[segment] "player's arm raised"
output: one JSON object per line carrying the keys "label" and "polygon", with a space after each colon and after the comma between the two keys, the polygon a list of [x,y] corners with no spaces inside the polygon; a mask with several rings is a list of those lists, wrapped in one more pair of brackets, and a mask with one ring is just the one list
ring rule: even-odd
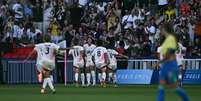
{"label": "player's arm raised", "polygon": [[29,58],[30,60],[31,56],[34,56],[32,55],[37,53],[35,49],[33,49],[24,61],[25,63]]}

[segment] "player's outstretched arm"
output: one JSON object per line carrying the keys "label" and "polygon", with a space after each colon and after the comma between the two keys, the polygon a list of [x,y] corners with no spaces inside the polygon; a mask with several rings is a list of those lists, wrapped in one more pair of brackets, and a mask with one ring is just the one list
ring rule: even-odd
{"label": "player's outstretched arm", "polygon": [[117,57],[122,57],[128,59],[129,57],[125,55],[121,54],[118,54]]}
{"label": "player's outstretched arm", "polygon": [[33,49],[32,51],[24,61],[25,62],[29,59],[30,59],[31,56],[37,52]]}
{"label": "player's outstretched arm", "polygon": [[26,47],[35,47],[35,44],[26,44],[20,43],[21,46]]}

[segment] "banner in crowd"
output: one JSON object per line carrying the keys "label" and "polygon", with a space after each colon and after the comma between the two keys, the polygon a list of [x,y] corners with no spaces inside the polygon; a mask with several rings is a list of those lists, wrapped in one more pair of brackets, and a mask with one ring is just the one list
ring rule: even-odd
{"label": "banner in crowd", "polygon": [[117,83],[120,84],[149,84],[151,83],[152,73],[153,75],[153,70],[117,70]]}
{"label": "banner in crowd", "polygon": [[183,78],[183,83],[186,84],[201,84],[201,70],[186,70],[186,71]]}

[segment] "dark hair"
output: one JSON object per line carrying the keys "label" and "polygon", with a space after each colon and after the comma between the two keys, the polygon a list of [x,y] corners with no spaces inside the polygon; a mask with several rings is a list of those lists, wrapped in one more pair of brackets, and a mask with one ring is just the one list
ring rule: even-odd
{"label": "dark hair", "polygon": [[76,38],[74,38],[73,41],[73,45],[78,45],[79,44],[79,40]]}
{"label": "dark hair", "polygon": [[44,39],[45,42],[51,42],[51,36],[47,34],[45,34],[43,39]]}
{"label": "dark hair", "polygon": [[173,27],[173,24],[169,22],[164,22],[166,23],[161,24],[161,28],[162,28],[166,29],[164,30],[168,32],[166,33],[173,35],[176,39],[177,42],[178,40],[178,36],[179,35],[175,34]]}
{"label": "dark hair", "polygon": [[161,24],[161,28],[164,28],[169,34],[173,34],[174,32],[173,28],[173,24],[168,22],[163,23]]}

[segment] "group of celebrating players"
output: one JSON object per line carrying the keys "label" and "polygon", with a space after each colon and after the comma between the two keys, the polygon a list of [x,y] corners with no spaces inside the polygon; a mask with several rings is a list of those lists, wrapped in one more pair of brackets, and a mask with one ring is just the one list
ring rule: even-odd
{"label": "group of celebrating players", "polygon": [[[73,62],[74,78],[76,86],[77,87],[79,87],[79,77],[81,81],[81,86],[85,87],[86,86],[95,86],[96,84],[96,70],[98,73],[98,80],[100,83],[102,87],[106,87],[106,73],[108,73],[108,81],[114,83],[115,87],[116,85],[116,76],[115,72],[117,68],[117,63],[116,56],[126,57],[127,59],[127,56],[118,53],[116,50],[112,49],[106,49],[106,48],[102,46],[102,41],[98,41],[97,40],[96,45],[92,43],[92,39],[90,36],[87,40],[87,43],[82,46],[78,44],[79,40],[75,39],[73,41],[72,47],[68,48],[60,48],[60,46],[50,42],[51,37],[49,35],[45,35],[44,38],[44,43],[37,44],[35,45],[31,45],[35,47],[26,60],[32,56],[32,54],[37,53],[37,60],[36,65],[38,72],[38,76],[39,82],[43,82],[41,93],[45,93],[46,86],[49,85],[49,86],[54,94],[56,90],[53,85],[53,78],[51,73],[55,68],[55,58],[56,54],[59,54],[64,52],[61,50],[70,50],[68,51],[69,53],[68,54],[73,56]],[[24,47],[28,47],[29,45],[24,45]],[[86,78],[85,76],[86,73]]]}
{"label": "group of celebrating players", "polygon": [[[77,88],[79,84],[78,80],[79,76],[79,72],[81,76],[81,85],[83,86],[91,86],[89,85],[95,86],[96,82],[96,76],[95,71],[98,71],[98,79],[100,82],[101,86],[106,87],[106,72],[108,72],[109,76],[108,75],[108,80],[114,82],[112,83],[116,83],[116,76],[115,72],[117,67],[117,63],[116,56],[128,57],[118,53],[116,50],[110,49],[106,49],[106,48],[102,46],[102,41],[98,41],[96,42],[97,46],[93,44],[92,43],[92,39],[90,36],[87,40],[87,43],[83,45],[83,47],[78,44],[78,40],[74,40],[73,42],[73,46],[69,51],[69,55],[72,55],[73,57],[73,65],[75,74],[74,75]],[[86,73],[86,78],[87,84],[85,85],[85,75],[84,70]],[[91,82],[91,76],[92,78],[92,85]]]}

